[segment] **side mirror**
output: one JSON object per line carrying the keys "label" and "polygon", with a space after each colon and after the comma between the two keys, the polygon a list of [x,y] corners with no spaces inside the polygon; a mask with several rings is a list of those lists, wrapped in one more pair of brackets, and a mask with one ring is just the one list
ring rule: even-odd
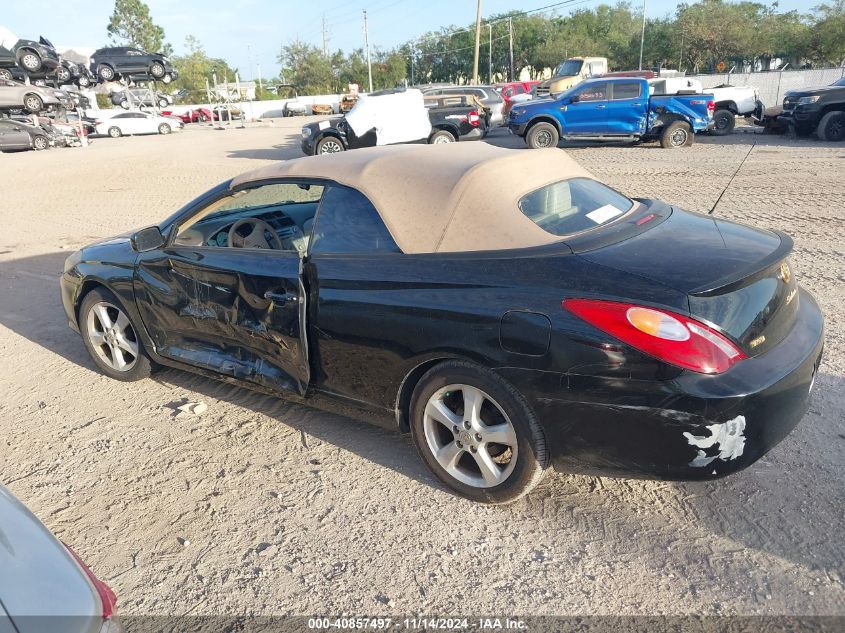
{"label": "side mirror", "polygon": [[166,240],[158,226],[151,226],[139,230],[131,236],[130,241],[133,249],[138,252],[144,252],[154,250],[164,246]]}
{"label": "side mirror", "polygon": [[580,96],[576,94],[576,95],[571,96],[568,100],[569,103],[576,103],[580,101]]}

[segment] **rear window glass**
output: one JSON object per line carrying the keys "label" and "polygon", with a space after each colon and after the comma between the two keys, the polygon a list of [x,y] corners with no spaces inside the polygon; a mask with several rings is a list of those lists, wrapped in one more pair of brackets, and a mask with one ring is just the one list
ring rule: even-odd
{"label": "rear window glass", "polygon": [[541,228],[551,234],[561,236],[582,232],[611,222],[631,210],[634,205],[633,201],[605,185],[587,178],[576,178],[548,185],[525,196],[519,202],[520,211]]}
{"label": "rear window glass", "polygon": [[616,100],[638,98],[640,97],[641,87],[641,82],[619,82],[614,84],[613,97]]}

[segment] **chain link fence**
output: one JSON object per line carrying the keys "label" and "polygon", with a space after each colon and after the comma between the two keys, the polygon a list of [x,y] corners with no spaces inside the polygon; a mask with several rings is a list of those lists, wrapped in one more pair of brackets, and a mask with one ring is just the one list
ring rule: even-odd
{"label": "chain link fence", "polygon": [[845,66],[825,69],[792,70],[764,72],[699,75],[693,76],[701,82],[704,88],[712,88],[728,83],[735,86],[741,86],[746,85],[755,87],[759,93],[759,97],[766,106],[780,105],[787,91],[809,87],[829,85],[845,76]]}

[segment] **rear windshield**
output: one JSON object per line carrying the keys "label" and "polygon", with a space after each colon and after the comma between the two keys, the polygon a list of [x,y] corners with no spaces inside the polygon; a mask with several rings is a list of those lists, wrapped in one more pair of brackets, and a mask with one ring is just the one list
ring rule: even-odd
{"label": "rear windshield", "polygon": [[551,184],[526,195],[519,202],[520,211],[546,232],[558,236],[569,235],[586,231],[611,222],[631,210],[634,205],[633,201],[599,182],[586,178],[576,178]]}

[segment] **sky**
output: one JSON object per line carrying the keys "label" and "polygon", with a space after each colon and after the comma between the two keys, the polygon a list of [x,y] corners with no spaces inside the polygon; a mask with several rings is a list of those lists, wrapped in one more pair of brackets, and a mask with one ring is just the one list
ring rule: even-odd
{"label": "sky", "polygon": [[[281,45],[297,38],[322,47],[322,20],[325,15],[330,50],[342,49],[347,51],[364,46],[362,10],[368,10],[370,45],[388,49],[432,30],[455,25],[463,26],[475,21],[476,0],[146,0],[155,22],[164,28],[167,40],[178,54],[183,52],[186,35],[195,35],[210,56],[224,58],[241,72],[241,80],[254,79],[260,71],[263,78],[276,76],[280,69],[277,58]],[[114,0],[31,0],[23,2],[0,0],[0,27],[5,27],[21,38],[34,39],[43,34],[59,48],[94,49],[108,44],[106,26],[114,7]],[[514,10],[533,10],[553,4],[560,0],[482,0],[482,17]],[[674,13],[678,3],[670,0],[647,0],[647,15],[658,17]],[[557,8],[557,12],[564,15],[573,10],[597,6],[603,0],[571,0],[571,5]],[[780,0],[779,5],[781,11],[797,9],[803,11],[817,3],[804,0]],[[640,6],[640,0],[632,0],[633,6]]]}

